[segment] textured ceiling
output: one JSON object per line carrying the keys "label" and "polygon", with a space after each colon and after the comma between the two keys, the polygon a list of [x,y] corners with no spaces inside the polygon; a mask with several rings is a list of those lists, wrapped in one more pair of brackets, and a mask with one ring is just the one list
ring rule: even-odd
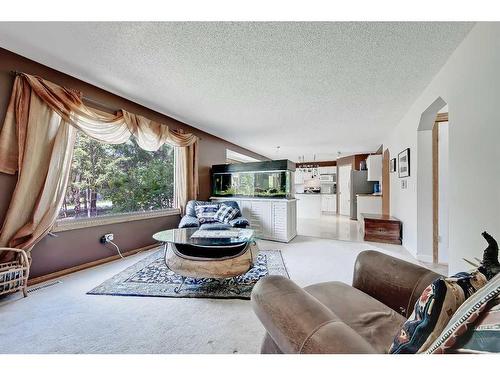
{"label": "textured ceiling", "polygon": [[297,159],[300,154],[310,160],[315,153],[318,159],[335,159],[338,151],[346,153],[376,150],[385,134],[393,128],[474,25],[470,23],[339,23],[335,22],[317,23],[199,23],[193,22],[171,23],[87,23],[0,23],[0,46],[137,102],[269,157]]}

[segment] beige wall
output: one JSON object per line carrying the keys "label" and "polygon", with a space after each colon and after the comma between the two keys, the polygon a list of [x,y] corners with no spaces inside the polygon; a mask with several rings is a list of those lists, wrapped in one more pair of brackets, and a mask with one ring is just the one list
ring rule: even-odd
{"label": "beige wall", "polygon": [[[210,194],[210,167],[214,164],[222,164],[226,162],[226,148],[260,159],[267,159],[260,155],[182,123],[178,121],[72,77],[0,48],[0,127],[3,121],[14,78],[9,72],[15,70],[37,75],[61,85],[82,91],[85,95],[111,108],[124,109],[164,123],[175,129],[183,129],[188,132],[193,132],[200,138],[199,153],[200,199],[207,199]],[[32,277],[35,277],[117,254],[112,249],[108,249],[98,242],[99,238],[105,233],[111,232],[115,234],[116,243],[125,251],[134,249],[154,243],[151,237],[157,231],[174,227],[178,224],[179,216],[164,217],[75,230],[58,233],[58,237],[45,237],[33,250]],[[16,181],[16,177],[0,173],[0,222],[3,222]]]}

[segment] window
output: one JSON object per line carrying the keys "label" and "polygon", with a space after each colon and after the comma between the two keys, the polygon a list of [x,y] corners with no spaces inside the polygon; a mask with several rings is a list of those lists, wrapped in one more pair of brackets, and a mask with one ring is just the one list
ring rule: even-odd
{"label": "window", "polygon": [[79,219],[133,213],[141,213],[173,208],[174,204],[174,150],[172,146],[165,144],[156,152],[145,151],[139,147],[132,136],[125,144],[111,145],[99,142],[89,137],[82,132],[78,132],[66,195],[59,216],[59,223]]}

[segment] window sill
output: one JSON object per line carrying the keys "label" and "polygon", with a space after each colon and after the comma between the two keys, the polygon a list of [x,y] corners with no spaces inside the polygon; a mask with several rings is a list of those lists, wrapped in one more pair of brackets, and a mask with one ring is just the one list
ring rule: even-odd
{"label": "window sill", "polygon": [[105,225],[135,221],[170,216],[180,215],[180,209],[176,208],[174,209],[169,209],[146,212],[113,215],[98,217],[77,219],[75,220],[67,220],[61,219],[57,220],[51,232],[55,233],[65,231],[85,228]]}

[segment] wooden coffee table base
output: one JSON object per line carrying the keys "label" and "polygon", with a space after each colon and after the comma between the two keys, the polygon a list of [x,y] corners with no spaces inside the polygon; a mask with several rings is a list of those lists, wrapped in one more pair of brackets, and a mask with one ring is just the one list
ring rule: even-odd
{"label": "wooden coffee table base", "polygon": [[246,273],[252,268],[257,259],[258,249],[256,242],[252,241],[248,243],[237,245],[242,248],[235,256],[220,258],[204,258],[184,255],[180,249],[173,243],[165,243],[165,263],[170,270],[183,277],[181,285],[174,292],[179,293],[187,277],[198,278],[218,278],[222,279],[236,277]]}

